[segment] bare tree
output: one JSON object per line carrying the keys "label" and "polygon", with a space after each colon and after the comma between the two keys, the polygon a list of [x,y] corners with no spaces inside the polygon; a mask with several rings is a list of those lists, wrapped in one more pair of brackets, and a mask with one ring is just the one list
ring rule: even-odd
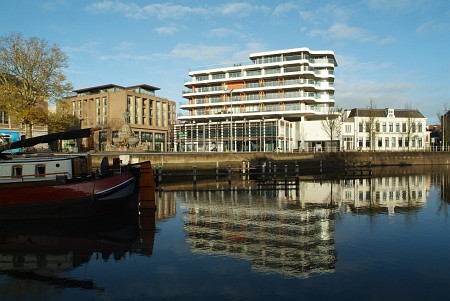
{"label": "bare tree", "polygon": [[16,121],[21,122],[26,125],[26,137],[31,137],[33,124],[43,123],[46,120],[48,112],[48,101],[57,101],[61,99],[65,96],[72,90],[72,86],[67,80],[62,70],[68,66],[68,57],[55,45],[50,46],[46,40],[33,37],[26,39],[21,34],[15,33],[0,37],[0,98],[2,101],[2,108],[8,112]]}
{"label": "bare tree", "polygon": [[328,110],[327,115],[325,120],[322,120],[322,126],[326,133],[330,139],[330,144],[331,150],[333,150],[339,147],[339,139],[337,144],[336,146],[335,140],[340,138],[342,130],[342,109],[340,108],[329,107]]}
{"label": "bare tree", "polygon": [[377,115],[375,100],[372,98],[369,99],[369,104],[367,108],[368,111],[366,125],[366,132],[368,133],[370,144],[370,150],[375,150],[376,140],[377,133],[380,132],[380,127]]}
{"label": "bare tree", "polygon": [[412,141],[416,139],[418,135],[417,135],[416,114],[414,109],[413,111],[411,104],[407,103],[405,106],[406,126],[406,139],[408,139],[404,142],[409,144],[407,146],[408,148],[408,152],[411,148]]}

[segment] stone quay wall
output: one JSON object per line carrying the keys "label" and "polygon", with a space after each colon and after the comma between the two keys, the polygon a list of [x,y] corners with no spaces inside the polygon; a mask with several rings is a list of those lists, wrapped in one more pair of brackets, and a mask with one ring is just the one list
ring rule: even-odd
{"label": "stone quay wall", "polygon": [[243,163],[247,162],[251,166],[255,166],[270,162],[273,164],[292,164],[295,162],[298,164],[316,164],[318,162],[339,167],[344,167],[353,164],[366,164],[370,162],[371,166],[403,166],[446,165],[450,164],[450,152],[380,152],[342,152],[292,153],[264,153],[260,152],[244,153],[162,153],[114,152],[99,152],[91,154],[92,162],[93,167],[99,166],[103,157],[108,157],[110,163],[115,158],[120,157],[122,164],[137,163],[148,160],[151,161],[153,168],[158,167],[171,170],[190,170],[195,166],[201,169],[212,169],[218,166],[224,167],[229,165],[233,168],[241,167]]}

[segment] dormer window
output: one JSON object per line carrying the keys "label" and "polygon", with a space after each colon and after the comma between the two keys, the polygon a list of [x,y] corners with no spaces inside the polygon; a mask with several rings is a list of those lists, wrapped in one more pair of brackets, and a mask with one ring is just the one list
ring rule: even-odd
{"label": "dormer window", "polygon": [[394,109],[387,109],[387,117],[392,118],[396,117],[395,116],[394,113]]}

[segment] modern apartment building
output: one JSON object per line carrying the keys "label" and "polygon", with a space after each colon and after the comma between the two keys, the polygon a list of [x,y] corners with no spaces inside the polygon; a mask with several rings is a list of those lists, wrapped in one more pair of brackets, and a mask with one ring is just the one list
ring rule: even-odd
{"label": "modern apartment building", "polygon": [[414,150],[424,150],[429,148],[429,134],[426,130],[426,119],[418,110],[406,109],[393,109],[355,108],[350,110],[345,110],[343,118],[342,141],[344,150],[374,150],[378,151],[383,150],[401,150],[405,151]]}
{"label": "modern apartment building", "polygon": [[334,101],[334,69],[337,65],[333,51],[313,51],[306,48],[291,49],[254,53],[250,55],[250,62],[218,66],[189,72],[190,79],[184,84],[187,89],[182,96],[189,101],[179,107],[188,113],[178,117],[178,123],[175,127],[174,151],[223,151],[246,152],[257,151],[266,152],[277,151],[288,152],[301,149],[320,148],[327,145],[330,139],[323,129],[322,121],[333,113]]}
{"label": "modern apartment building", "polygon": [[128,124],[132,132],[139,140],[137,145],[140,149],[148,151],[169,151],[171,143],[171,127],[175,122],[175,111],[176,107],[175,102],[164,98],[157,97],[154,92],[160,88],[144,84],[128,87],[124,87],[113,84],[98,86],[75,90],[76,95],[68,99],[72,102],[72,113],[79,119],[81,128],[85,128],[102,126],[106,126],[106,129],[95,133],[94,137],[90,139],[86,138],[82,141],[82,148],[98,150],[107,150],[114,145],[113,139],[119,136],[119,131],[124,124]]}

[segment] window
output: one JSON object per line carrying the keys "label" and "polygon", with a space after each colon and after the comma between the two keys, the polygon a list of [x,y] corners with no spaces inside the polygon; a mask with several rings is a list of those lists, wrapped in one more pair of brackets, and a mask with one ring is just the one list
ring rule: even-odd
{"label": "window", "polygon": [[225,74],[223,73],[217,73],[219,74],[214,74],[212,75],[212,79],[221,79],[225,78]]}
{"label": "window", "polygon": [[198,75],[200,76],[196,76],[196,81],[199,81],[208,80],[208,75]]}
{"label": "window", "polygon": [[386,124],[384,121],[382,124],[382,131],[385,132],[386,132]]}
{"label": "window", "polygon": [[[269,68],[271,69],[266,69],[265,72],[265,74],[276,74],[281,72],[281,69],[279,68]],[[293,72],[298,70],[296,70],[290,71],[284,70],[287,72]]]}
{"label": "window", "polygon": [[376,132],[380,132],[380,124],[378,121],[376,124]]}
{"label": "window", "polygon": [[345,132],[347,133],[351,133],[351,125],[345,125]]}
{"label": "window", "polygon": [[247,76],[250,76],[261,75],[261,73],[262,73],[260,69],[256,70],[247,70],[246,72]]}
{"label": "window", "polygon": [[229,77],[232,78],[240,77],[242,76],[240,71],[236,72],[231,72],[229,73]]}
{"label": "window", "polygon": [[393,137],[391,139],[391,144],[392,148],[395,148],[396,146],[396,139],[397,138]]}
{"label": "window", "polygon": [[359,132],[363,132],[363,124],[361,121],[359,124]]}
{"label": "window", "polygon": [[403,147],[403,140],[400,136],[398,139],[398,147]]}
{"label": "window", "polygon": [[378,147],[381,148],[382,146],[382,139],[380,136],[378,139]]}
{"label": "window", "polygon": [[387,136],[385,139],[385,147],[388,148],[389,146],[389,139]]}
{"label": "window", "polygon": [[406,133],[407,129],[406,131],[406,123],[402,123],[402,132]]}
{"label": "window", "polygon": [[15,165],[13,166],[12,167],[12,177],[22,177],[22,173],[23,167],[20,165]]}
{"label": "window", "polygon": [[393,123],[391,123],[393,122],[389,123],[389,132],[393,132]]}
{"label": "window", "polygon": [[8,116],[7,112],[3,111],[0,111],[0,123],[4,124],[8,124],[9,123],[8,120]]}
{"label": "window", "polygon": [[35,168],[35,176],[38,177],[45,177],[46,170],[46,166],[42,164],[38,165],[36,165]]}
{"label": "window", "polygon": [[398,123],[396,123],[396,132],[400,132],[400,124]]}
{"label": "window", "polygon": [[423,131],[422,124],[423,123],[419,123],[417,124],[418,130],[418,132],[422,132]]}

